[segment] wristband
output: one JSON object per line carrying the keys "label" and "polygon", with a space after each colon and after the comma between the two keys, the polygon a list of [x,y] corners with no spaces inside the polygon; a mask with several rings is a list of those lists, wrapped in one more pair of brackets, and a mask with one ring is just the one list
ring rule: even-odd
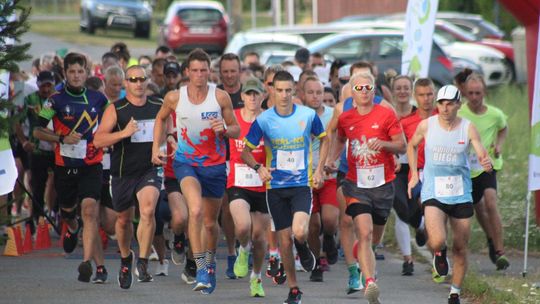
{"label": "wristband", "polygon": [[62,144],[64,144],[64,135],[59,135],[59,142]]}
{"label": "wristband", "polygon": [[262,165],[258,163],[253,166],[253,171],[254,169],[257,173],[258,170],[261,166]]}

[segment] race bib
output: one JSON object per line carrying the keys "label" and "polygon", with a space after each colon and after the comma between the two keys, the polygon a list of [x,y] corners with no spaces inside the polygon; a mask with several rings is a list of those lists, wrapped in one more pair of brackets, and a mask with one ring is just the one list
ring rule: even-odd
{"label": "race bib", "polygon": [[78,159],[82,159],[86,158],[87,146],[87,140],[80,140],[79,143],[75,144],[60,144],[60,155],[66,157]]}
{"label": "race bib", "polygon": [[235,164],[235,178],[234,185],[238,187],[259,187],[263,185],[263,183],[259,176],[259,175],[256,171],[244,164]]}
{"label": "race bib", "polygon": [[132,135],[131,137],[131,141],[132,143],[136,143],[153,142],[153,134],[154,124],[155,120],[151,119],[152,120],[143,120],[137,121],[137,125],[139,130]]}
{"label": "race bib", "polygon": [[385,184],[385,178],[384,165],[371,168],[357,168],[357,187],[362,188],[373,188],[378,187]]}
{"label": "race bib", "polygon": [[277,150],[277,169],[279,170],[296,171],[301,170],[305,170],[304,154],[304,150],[289,151]]}
{"label": "race bib", "polygon": [[438,197],[451,197],[460,196],[464,194],[463,184],[463,180],[461,176],[457,175],[458,176],[445,176],[435,177],[435,195]]}
{"label": "race bib", "polygon": [[482,166],[479,161],[478,157],[477,157],[476,153],[470,153],[469,156],[469,163],[471,171],[482,171],[484,170]]}
{"label": "race bib", "polygon": [[109,170],[110,168],[111,162],[110,158],[110,154],[108,153],[103,153],[102,164],[103,170]]}

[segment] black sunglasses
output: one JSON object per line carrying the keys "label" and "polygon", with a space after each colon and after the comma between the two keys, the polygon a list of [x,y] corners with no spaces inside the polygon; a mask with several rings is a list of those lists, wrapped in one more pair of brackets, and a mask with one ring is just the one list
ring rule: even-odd
{"label": "black sunglasses", "polygon": [[339,82],[343,85],[347,84],[349,81],[349,79],[343,79],[339,78]]}
{"label": "black sunglasses", "polygon": [[143,76],[141,77],[130,77],[125,80],[127,80],[132,83],[141,82],[145,82],[147,79],[148,78]]}

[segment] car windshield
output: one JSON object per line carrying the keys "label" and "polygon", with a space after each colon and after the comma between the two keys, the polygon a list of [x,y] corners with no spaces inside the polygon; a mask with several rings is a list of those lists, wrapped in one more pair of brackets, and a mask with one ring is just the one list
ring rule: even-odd
{"label": "car windshield", "polygon": [[245,45],[241,50],[239,55],[242,59],[246,53],[251,52],[255,52],[259,54],[263,54],[264,52],[281,51],[289,51],[293,52],[302,47],[296,44],[283,43],[273,42],[263,42],[260,43]]}
{"label": "car windshield", "polygon": [[205,22],[218,22],[222,16],[220,11],[214,9],[208,8],[190,8],[186,9],[180,10],[177,14],[183,21],[188,23]]}
{"label": "car windshield", "polygon": [[454,32],[459,35],[464,37],[468,40],[476,41],[478,39],[474,34],[470,33],[455,25],[449,22],[448,22],[444,24],[446,25],[445,26],[449,28],[450,31]]}

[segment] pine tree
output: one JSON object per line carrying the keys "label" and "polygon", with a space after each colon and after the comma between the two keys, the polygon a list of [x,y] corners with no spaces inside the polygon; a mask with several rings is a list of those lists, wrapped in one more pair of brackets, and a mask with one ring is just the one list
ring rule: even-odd
{"label": "pine tree", "polygon": [[[27,52],[31,45],[30,43],[20,44],[20,38],[29,28],[28,18],[30,14],[30,7],[25,7],[20,4],[21,0],[4,1],[0,5],[0,73],[4,71],[18,71],[17,63],[29,59],[30,57]],[[9,114],[14,106],[7,100],[8,96],[0,96],[0,136],[5,137],[12,124],[13,119]],[[9,84],[0,84],[4,86]]]}

